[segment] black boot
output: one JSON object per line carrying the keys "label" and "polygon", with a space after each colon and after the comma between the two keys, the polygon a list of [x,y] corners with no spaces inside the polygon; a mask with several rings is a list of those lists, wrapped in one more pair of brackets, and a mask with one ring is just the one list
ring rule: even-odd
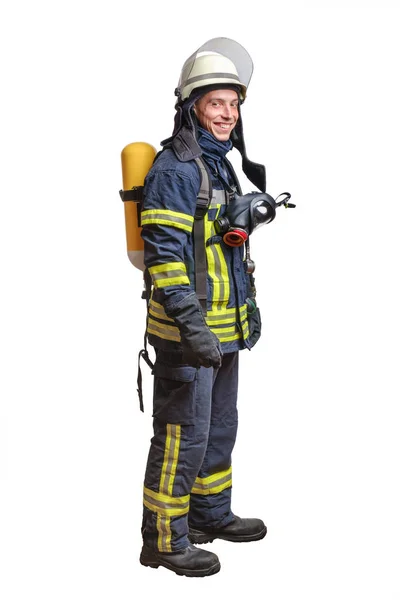
{"label": "black boot", "polygon": [[178,552],[164,553],[155,551],[150,548],[143,546],[140,558],[141,565],[157,568],[161,566],[173,571],[179,575],[184,575],[190,577],[201,577],[211,575],[217,573],[220,569],[220,565],[219,560],[216,554],[197,548],[190,543],[186,548]]}
{"label": "black boot", "polygon": [[262,520],[253,518],[247,519],[242,519],[235,515],[233,521],[224,527],[218,528],[200,528],[189,527],[189,539],[192,543],[199,544],[210,542],[217,538],[229,541],[238,542],[246,542],[259,540],[265,537],[267,532],[267,528]]}

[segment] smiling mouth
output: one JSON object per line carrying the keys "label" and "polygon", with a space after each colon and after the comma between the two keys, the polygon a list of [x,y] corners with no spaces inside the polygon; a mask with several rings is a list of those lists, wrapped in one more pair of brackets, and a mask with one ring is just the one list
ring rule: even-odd
{"label": "smiling mouth", "polygon": [[215,123],[216,126],[221,128],[225,130],[229,130],[231,128],[232,124],[230,123]]}

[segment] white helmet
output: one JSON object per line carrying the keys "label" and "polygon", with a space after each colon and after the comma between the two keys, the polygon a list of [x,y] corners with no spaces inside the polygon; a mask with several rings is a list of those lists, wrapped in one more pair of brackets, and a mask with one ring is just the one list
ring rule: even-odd
{"label": "white helmet", "polygon": [[235,41],[227,38],[215,38],[208,41],[186,60],[182,69],[178,85],[175,91],[179,102],[186,100],[194,89],[214,84],[229,84],[238,86],[240,90],[240,101],[245,99],[248,85],[252,74],[253,66],[252,60],[245,49]]}

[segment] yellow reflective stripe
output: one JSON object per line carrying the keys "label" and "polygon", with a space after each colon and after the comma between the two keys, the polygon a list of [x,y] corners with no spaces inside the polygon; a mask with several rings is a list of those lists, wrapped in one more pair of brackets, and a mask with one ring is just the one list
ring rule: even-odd
{"label": "yellow reflective stripe", "polygon": [[[206,322],[210,329],[218,338],[222,342],[227,342],[236,340],[242,338],[246,339],[249,335],[248,328],[248,323],[245,321],[241,321],[243,331],[243,335],[236,325],[236,320],[232,314],[222,314],[221,319],[217,319],[217,315],[214,315],[214,321],[207,316]],[[148,333],[170,341],[181,342],[181,337],[178,327],[157,321],[150,316],[148,317],[147,331]],[[170,319],[163,314],[161,305],[151,301],[149,307],[149,314],[154,316],[160,318],[173,322],[173,319]],[[218,325],[231,325],[226,327],[218,327]],[[237,312],[233,308],[234,313]]]}
{"label": "yellow reflective stripe", "polygon": [[149,209],[142,211],[141,216],[146,218],[159,215],[164,216],[169,216],[187,223],[194,223],[194,217],[186,213],[164,209]]}
{"label": "yellow reflective stripe", "polygon": [[[227,265],[220,244],[211,244],[210,246],[206,246],[206,252],[208,268],[208,273],[213,282],[213,288],[212,303],[221,306],[226,305],[229,298],[230,291]],[[205,223],[205,237],[207,241],[215,232],[214,223],[206,220]]]}
{"label": "yellow reflective stripe", "polygon": [[239,310],[242,329],[243,335],[243,339],[247,339],[249,335],[249,327],[247,315],[247,305],[243,305]]}
{"label": "yellow reflective stripe", "polygon": [[162,311],[164,310],[163,305],[157,302],[152,298],[151,297],[150,302],[154,307],[154,308],[158,310],[162,310]]}
{"label": "yellow reflective stripe", "polygon": [[230,291],[228,270],[225,258],[222,251],[221,245],[216,245],[215,248],[219,258],[220,275],[223,283],[223,288],[224,292],[223,295],[223,299],[226,303],[229,298]]}
{"label": "yellow reflective stripe", "polygon": [[157,542],[158,550],[161,552],[166,552],[171,551],[171,526],[170,528],[171,517],[158,514],[157,517],[157,529],[159,533]]}
{"label": "yellow reflective stripe", "polygon": [[159,503],[154,501],[145,494],[143,497],[143,504],[150,510],[164,517],[178,517],[186,514],[189,510],[189,500],[185,506],[175,506],[170,507],[164,506]]}
{"label": "yellow reflective stripe", "polygon": [[189,506],[182,508],[165,508],[159,507],[156,503],[149,501],[145,496],[143,499],[143,504],[151,511],[166,517],[171,516],[181,516],[186,514],[189,510]]}
{"label": "yellow reflective stripe", "polygon": [[212,318],[206,317],[206,322],[209,327],[226,324],[231,324],[236,322],[235,319],[228,315],[224,316],[219,317],[221,318],[216,317],[216,316]]}
{"label": "yellow reflective stripe", "polygon": [[219,328],[210,326],[211,331],[216,335],[221,342],[232,341],[242,338],[242,333],[238,329],[236,325],[235,326]]}
{"label": "yellow reflective stripe", "polygon": [[204,489],[200,488],[195,484],[192,489],[192,493],[194,494],[203,495],[208,495],[215,494],[219,493],[225,489],[232,487],[232,481],[228,481],[221,484],[208,489]]}
{"label": "yellow reflective stripe", "polygon": [[178,276],[176,277],[172,277],[161,279],[155,282],[154,283],[155,288],[161,288],[173,285],[189,285],[190,283],[189,278],[186,276]]}
{"label": "yellow reflective stripe", "polygon": [[247,315],[247,305],[245,304],[239,308],[240,315],[243,317],[246,317]]}
{"label": "yellow reflective stripe", "polygon": [[180,444],[181,436],[181,426],[177,424],[177,428],[176,441],[173,453],[173,461],[171,469],[171,478],[170,483],[168,487],[168,491],[171,495],[172,494],[173,488],[173,484],[175,479],[177,466],[179,455]]}
{"label": "yellow reflective stripe", "polygon": [[[215,269],[214,256],[212,251],[211,246],[205,246],[206,256],[207,259],[208,273],[213,281],[214,283],[215,277]],[[206,220],[204,222],[204,228],[205,238],[204,243],[215,233],[214,222]],[[214,293],[212,299],[214,302]],[[215,291],[215,287],[213,285],[214,289]]]}
{"label": "yellow reflective stripe", "polygon": [[162,467],[159,491],[171,497],[176,471],[177,461],[179,452],[181,432],[181,425],[175,425],[167,424],[167,430],[163,464]]}
{"label": "yellow reflective stripe", "polygon": [[167,316],[164,309],[162,305],[150,299],[149,306],[149,313],[153,315],[153,316],[167,321],[174,322],[173,319]]}
{"label": "yellow reflective stripe", "polygon": [[197,477],[194,485],[192,489],[191,493],[202,495],[208,495],[218,493],[223,490],[226,489],[232,485],[232,466],[228,470],[214,474],[206,478],[201,478]]}
{"label": "yellow reflective stripe", "polygon": [[187,509],[189,505],[190,496],[188,495],[176,497],[160,492],[156,492],[150,489],[151,488],[144,487],[144,493],[148,498],[148,500],[153,502],[153,504],[158,506],[159,508],[178,507],[182,509]]}
{"label": "yellow reflective stripe", "polygon": [[143,502],[146,507],[157,514],[157,528],[158,534],[157,545],[159,552],[169,552],[172,550],[171,545],[171,517],[187,515],[189,509],[190,495],[179,497],[173,497],[172,494],[179,454],[181,435],[181,425],[167,424],[166,429],[166,437],[163,462],[160,480],[159,492],[155,492],[148,488],[144,487],[143,498]]}
{"label": "yellow reflective stripe", "polygon": [[[161,471],[159,490],[159,494],[171,498],[172,496],[174,482],[175,478],[180,446],[181,434],[181,426],[174,424],[166,424],[166,437],[163,463]],[[159,551],[169,552],[172,550],[171,545],[170,515],[162,515],[158,514],[157,528],[159,533],[158,538],[158,547]]]}
{"label": "yellow reflective stripe", "polygon": [[214,308],[208,311],[207,312],[207,317],[218,317],[222,315],[225,315],[236,316],[236,309],[235,307],[231,308],[224,307],[222,308]]}
{"label": "yellow reflective stripe", "polygon": [[221,324],[236,324],[236,309],[221,309],[223,310],[209,311],[206,317],[206,322],[209,326],[213,326]]}
{"label": "yellow reflective stripe", "polygon": [[[237,317],[238,317],[236,308],[222,308],[221,310],[215,309],[207,312],[206,322],[210,329],[218,338],[220,342],[225,342],[234,341],[242,338],[246,339],[249,334],[247,319],[247,306],[245,305],[239,307],[239,317],[241,325],[241,330],[237,324]],[[218,325],[222,325],[225,327],[218,327]]]}
{"label": "yellow reflective stripe", "polygon": [[167,429],[165,445],[164,452],[164,456],[159,487],[159,491],[163,493],[167,493],[168,489],[165,489],[169,487],[165,485],[165,481],[167,477],[168,459],[170,451],[171,439],[171,428],[167,423]]}
{"label": "yellow reflective stripe", "polygon": [[149,317],[148,322],[147,328],[147,332],[167,340],[173,341],[180,342],[181,339],[179,331],[177,327],[158,322],[153,319]]}
{"label": "yellow reflective stripe", "polygon": [[229,468],[223,471],[215,473],[209,476],[204,478],[196,477],[195,481],[201,485],[205,486],[215,482],[232,474],[232,466],[229,467]]}
{"label": "yellow reflective stripe", "polygon": [[165,263],[157,265],[154,266],[149,268],[149,272],[151,275],[156,274],[162,272],[166,272],[172,270],[180,270],[186,272],[186,267],[184,263],[182,262],[173,262],[169,263]]}
{"label": "yellow reflective stripe", "polygon": [[161,288],[173,285],[189,285],[190,283],[189,279],[186,273],[186,267],[184,263],[180,262],[174,262],[170,263],[165,263],[151,267],[149,270],[155,288]]}
{"label": "yellow reflective stripe", "polygon": [[186,231],[191,232],[193,227],[194,217],[183,213],[169,210],[160,209],[156,210],[146,210],[141,213],[141,226],[152,224],[172,226]]}

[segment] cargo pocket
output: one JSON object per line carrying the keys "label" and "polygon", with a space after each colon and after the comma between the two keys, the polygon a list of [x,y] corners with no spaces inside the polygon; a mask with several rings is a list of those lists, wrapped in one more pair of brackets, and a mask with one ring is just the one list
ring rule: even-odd
{"label": "cargo pocket", "polygon": [[176,424],[193,424],[195,415],[196,388],[197,382],[197,369],[190,366],[172,366],[156,362],[153,369],[154,379],[154,388],[153,417],[167,423]]}

